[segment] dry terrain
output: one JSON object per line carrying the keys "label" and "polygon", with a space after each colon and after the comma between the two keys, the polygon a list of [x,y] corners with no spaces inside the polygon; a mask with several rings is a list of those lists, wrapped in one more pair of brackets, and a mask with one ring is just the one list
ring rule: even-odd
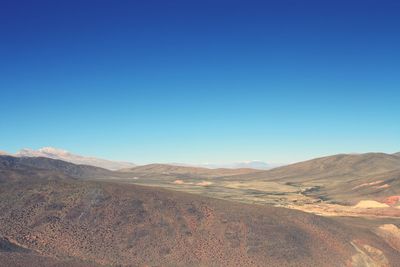
{"label": "dry terrain", "polygon": [[[397,266],[400,262],[400,230],[398,200],[396,159],[400,158],[394,155],[368,154],[352,162],[353,167],[347,167],[342,155],[289,166],[269,171],[242,170],[232,171],[195,168],[153,165],[131,169],[124,172],[113,172],[99,168],[43,158],[16,158],[8,156],[0,156],[0,266],[74,266],[299,266]],[[348,190],[337,194],[332,183],[339,187],[346,183]],[[372,176],[377,177],[390,187],[375,188],[383,184],[373,180]],[[309,178],[296,178],[310,172]],[[372,164],[382,164],[378,171]],[[355,193],[355,201],[351,197],[352,189]],[[318,216],[304,211],[330,216]],[[348,172],[354,172],[353,180]],[[345,172],[335,170],[345,168]]]}
{"label": "dry terrain", "polygon": [[211,175],[207,173],[196,174],[195,172],[189,174],[183,173],[158,171],[153,168],[151,172],[135,172],[133,177],[118,178],[119,182],[165,187],[170,189],[200,194],[212,197],[250,203],[292,208],[327,216],[363,216],[400,217],[400,157],[396,154],[370,153],[357,155],[337,155],[298,163],[266,171],[253,171],[231,175]]}

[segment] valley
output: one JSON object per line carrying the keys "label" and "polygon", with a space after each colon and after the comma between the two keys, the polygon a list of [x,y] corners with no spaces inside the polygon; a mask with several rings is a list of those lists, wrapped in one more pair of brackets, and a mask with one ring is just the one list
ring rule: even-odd
{"label": "valley", "polygon": [[[205,170],[197,169],[193,171],[189,168],[158,169],[141,167],[140,171],[131,170],[131,177],[119,178],[114,178],[113,181],[165,188],[217,198],[252,204],[269,205],[289,208],[326,216],[347,216],[380,217],[396,218],[400,216],[400,190],[400,159],[397,155],[375,154],[371,153],[362,155],[340,155],[308,161],[267,171],[236,170],[240,174],[230,175],[220,170]],[[353,165],[358,167],[353,169]]]}
{"label": "valley", "polygon": [[34,266],[260,266],[395,266],[400,260],[400,219],[398,176],[400,158],[396,155],[378,154],[341,155],[299,163],[270,170],[236,169],[211,169],[154,164],[113,171],[87,165],[80,165],[42,157],[25,157],[0,156],[0,259],[12,266],[22,266],[31,259]]}

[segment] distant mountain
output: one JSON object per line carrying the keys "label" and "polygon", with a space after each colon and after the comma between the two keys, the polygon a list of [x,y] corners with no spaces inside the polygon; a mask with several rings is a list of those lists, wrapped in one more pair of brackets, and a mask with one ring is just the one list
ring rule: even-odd
{"label": "distant mountain", "polygon": [[262,161],[252,160],[254,161],[249,161],[237,162],[229,164],[226,165],[225,168],[234,168],[232,169],[239,168],[248,168],[255,169],[266,170],[274,168],[280,166],[284,165],[282,164],[277,164],[267,163]]}
{"label": "distant mountain", "polygon": [[400,156],[400,152],[396,152],[398,153],[394,153],[393,155],[398,156]]}
{"label": "distant mountain", "polygon": [[157,175],[158,176],[174,176],[182,178],[211,178],[227,176],[243,174],[256,173],[260,171],[260,170],[251,169],[247,168],[234,169],[222,168],[214,169],[198,167],[182,166],[163,164],[147,164],[149,165],[144,165],[122,170],[121,171],[140,177]]}
{"label": "distant mountain", "polygon": [[[19,157],[43,157],[61,160],[76,164],[89,165],[103,168],[111,170],[125,170],[139,166],[131,162],[115,161],[93,157],[88,157],[71,153],[71,152],[61,149],[50,147],[44,147],[37,150],[35,150],[28,148],[22,149],[16,153],[12,154],[2,151],[0,151],[0,155],[9,155]],[[174,163],[169,163],[165,165],[170,165],[188,167],[195,167],[213,169],[249,169],[266,170],[281,166],[284,164],[272,164],[256,160],[252,161],[248,161],[228,163],[203,163],[196,164]]]}
{"label": "distant mountain", "polygon": [[213,169],[217,169],[221,168],[226,169],[251,169],[266,170],[281,166],[284,164],[272,164],[261,161],[254,160],[255,161],[232,162],[234,163],[216,163],[190,164],[176,163],[172,163],[169,165],[184,166],[199,167]]}
{"label": "distant mountain", "polygon": [[20,157],[44,157],[48,158],[61,160],[69,162],[76,164],[89,165],[103,168],[111,170],[116,170],[126,168],[130,168],[136,166],[135,164],[127,162],[111,161],[112,160],[101,159],[93,157],[87,157],[79,155],[73,154],[65,150],[49,147],[45,147],[37,150],[27,149],[23,149],[16,153],[15,156]]}

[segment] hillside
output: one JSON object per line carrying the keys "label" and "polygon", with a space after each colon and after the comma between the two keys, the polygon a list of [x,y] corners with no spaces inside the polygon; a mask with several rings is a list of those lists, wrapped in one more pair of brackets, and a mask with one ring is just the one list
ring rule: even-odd
{"label": "hillside", "polygon": [[255,177],[270,180],[276,180],[293,182],[298,181],[304,182],[309,181],[315,181],[329,179],[344,181],[351,180],[355,178],[396,170],[400,170],[400,158],[396,156],[382,153],[369,153],[365,154],[343,154],[337,155],[314,159],[277,168],[270,170],[260,172],[256,174],[250,174],[242,177],[245,179]]}
{"label": "hillside", "polygon": [[0,236],[0,266],[39,266],[44,267],[48,266],[71,267],[89,267],[100,266],[92,262],[84,261],[71,258],[67,259],[56,259],[51,257],[43,256],[35,251],[26,248],[16,244],[7,238]]}
{"label": "hillside", "polygon": [[52,262],[73,262],[96,264],[141,266],[146,265],[155,266],[346,266],[395,266],[400,260],[398,251],[372,232],[353,225],[349,226],[333,220],[293,210],[263,206],[242,204],[160,189],[140,186],[74,179],[62,173],[23,166],[18,167],[2,164],[0,168],[0,235],[5,240],[12,240],[12,244],[5,244],[16,251],[0,252],[0,258],[6,253],[8,266],[16,266],[15,261],[26,262],[25,250],[32,251],[38,256],[33,257],[30,266],[43,266],[40,261],[46,260],[46,265]]}
{"label": "hillside", "polygon": [[102,168],[92,166],[84,165],[78,165],[64,161],[41,157],[17,157],[4,155],[0,155],[0,167],[5,167],[9,169],[38,169],[50,171],[53,171],[76,178],[92,178],[111,177],[115,174],[113,172]]}
{"label": "hillside", "polygon": [[391,196],[400,195],[399,179],[400,167],[400,157],[393,155],[381,153],[369,153],[365,154],[343,154],[320,158],[294,164],[252,174],[241,175],[234,177],[225,177],[224,180],[261,181],[272,181],[282,183],[289,185],[300,185],[304,187],[313,187],[308,193],[326,199],[330,199],[341,202],[348,202],[353,203],[363,199],[369,198],[382,200]]}

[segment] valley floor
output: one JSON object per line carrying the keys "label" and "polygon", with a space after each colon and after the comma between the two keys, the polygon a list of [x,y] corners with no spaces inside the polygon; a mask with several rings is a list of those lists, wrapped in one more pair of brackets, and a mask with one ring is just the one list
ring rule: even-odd
{"label": "valley floor", "polygon": [[282,183],[276,182],[254,181],[216,180],[218,179],[207,180],[189,179],[182,180],[150,178],[143,179],[136,177],[131,179],[125,179],[111,180],[114,182],[129,183],[150,186],[161,187],[184,192],[198,194],[210,197],[252,204],[269,205],[289,208],[324,216],[344,216],[374,218],[400,218],[400,206],[392,206],[373,200],[361,200],[356,204],[353,205],[339,201],[330,200],[319,193],[319,186]]}

